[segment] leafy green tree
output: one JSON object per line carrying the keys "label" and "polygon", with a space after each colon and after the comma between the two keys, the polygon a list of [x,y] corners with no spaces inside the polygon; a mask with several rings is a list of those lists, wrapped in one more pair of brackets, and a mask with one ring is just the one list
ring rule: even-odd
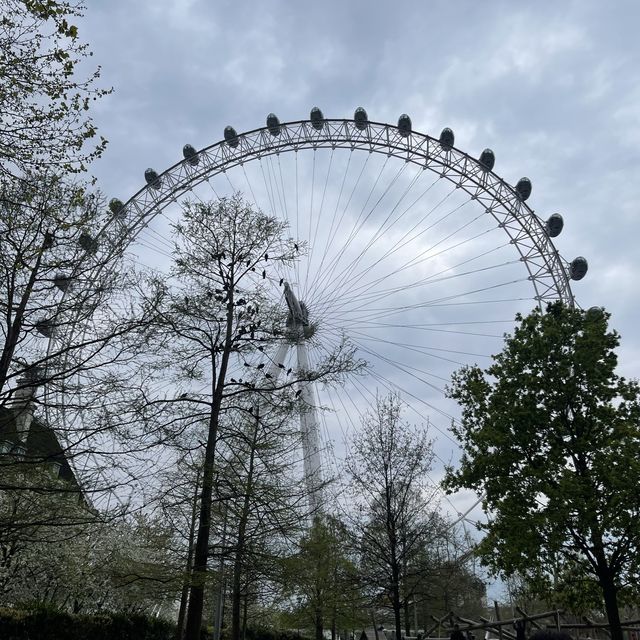
{"label": "leafy green tree", "polygon": [[288,540],[295,537],[304,518],[305,487],[291,470],[296,468],[296,462],[299,458],[300,438],[297,416],[288,405],[278,411],[275,407],[261,411],[257,408],[250,417],[229,415],[221,425],[221,437],[223,446],[219,446],[219,466],[222,470],[229,495],[223,502],[224,516],[227,523],[227,544],[233,559],[230,580],[231,640],[240,640],[242,629],[246,624],[242,615],[251,596],[255,599],[260,590],[261,583],[272,582],[276,579],[275,571]]}
{"label": "leafy green tree", "polygon": [[349,628],[361,622],[357,614],[364,601],[359,586],[359,578],[357,566],[350,557],[348,532],[338,520],[324,516],[319,516],[314,519],[312,526],[300,541],[298,551],[286,560],[283,578],[286,600],[297,603],[289,612],[290,621],[304,627],[313,629],[315,640],[322,640],[328,623],[331,625],[332,637],[336,637],[336,629]]}
{"label": "leafy green tree", "polygon": [[[578,575],[599,588],[614,640],[622,640],[619,612],[621,600],[636,589],[640,575],[640,496],[635,479],[640,476],[640,387],[616,374],[619,335],[606,326],[610,315],[599,310],[582,311],[557,304],[550,305],[545,313],[537,309],[526,317],[517,316],[519,324],[486,372],[474,365],[455,372],[449,394],[462,405],[462,421],[452,427],[464,450],[459,469],[449,469],[446,482],[449,489],[468,488],[484,495],[484,505],[489,515],[478,551],[485,562],[496,571],[511,574],[518,571],[542,592],[571,593],[570,577]],[[586,587],[574,591],[577,597],[592,590]]]}
{"label": "leafy green tree", "polygon": [[86,77],[78,78],[76,72],[79,63],[91,55],[88,45],[81,42],[74,20],[82,15],[83,3],[60,0],[0,0],[0,74],[3,80],[0,95],[0,180],[23,180],[42,173],[62,175],[84,171],[89,163],[103,152],[107,141],[102,137],[96,145],[90,144],[97,132],[88,112],[90,103],[109,91],[94,87],[99,75],[99,68]]}

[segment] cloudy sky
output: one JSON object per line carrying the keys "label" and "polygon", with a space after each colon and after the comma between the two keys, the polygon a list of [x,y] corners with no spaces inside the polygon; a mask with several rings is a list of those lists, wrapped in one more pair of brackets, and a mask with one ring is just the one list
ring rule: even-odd
{"label": "cloudy sky", "polygon": [[92,169],[106,195],[126,200],[144,185],[144,170],[151,166],[159,172],[179,161],[185,142],[201,149],[221,139],[224,126],[231,124],[239,132],[263,126],[268,113],[275,112],[282,122],[307,118],[311,107],[320,106],[327,118],[351,118],[355,107],[365,106],[371,120],[395,123],[402,112],[411,115],[414,130],[437,136],[445,125],[455,130],[456,146],[476,157],[485,147],[492,147],[497,157],[495,171],[513,185],[523,175],[532,179],[533,193],[528,203],[543,218],[560,211],[566,226],[555,245],[567,260],[581,254],[589,260],[589,274],[573,288],[582,307],[606,306],[622,336],[621,365],[626,375],[636,377],[640,371],[640,340],[635,319],[639,308],[637,279],[640,185],[640,48],[637,37],[640,9],[634,0],[606,3],[599,0],[522,2],[428,1],[367,2],[356,0],[338,2],[162,0],[92,0],[79,27],[102,70],[102,83],[115,91],[92,108],[100,133],[110,141],[106,154]]}

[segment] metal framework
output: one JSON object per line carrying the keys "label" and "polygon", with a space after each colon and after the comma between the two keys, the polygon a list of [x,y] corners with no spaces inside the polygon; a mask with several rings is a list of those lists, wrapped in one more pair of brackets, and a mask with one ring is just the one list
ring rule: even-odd
{"label": "metal framework", "polygon": [[[552,242],[547,226],[524,201],[527,197],[495,174],[486,164],[454,147],[452,132],[449,145],[442,136],[439,140],[412,130],[407,116],[402,116],[397,125],[369,121],[357,111],[353,119],[325,119],[316,108],[308,120],[281,123],[271,114],[267,120],[267,126],[238,134],[230,126],[225,129],[224,139],[199,151],[186,144],[183,159],[159,175],[150,168],[145,174],[147,184],[125,203],[115,199],[109,204],[114,217],[91,240],[91,251],[85,252],[85,259],[96,259],[94,272],[97,277],[109,258],[121,253],[163,208],[177,200],[199,184],[234,167],[268,156],[308,149],[341,149],[383,154],[421,167],[447,180],[465,192],[496,220],[516,249],[529,275],[538,305],[557,300],[573,305],[571,287],[572,265],[562,259]],[[321,475],[318,442],[318,424],[311,384],[303,384],[301,396],[308,410],[301,413],[301,429],[304,443],[305,475],[312,509],[322,508]],[[279,349],[275,362],[282,362],[290,348],[295,344],[299,369],[309,369],[302,316],[297,317],[300,305],[292,291],[288,289],[287,300],[294,326]]]}
{"label": "metal framework", "polygon": [[391,156],[433,172],[453,183],[479,203],[507,234],[518,252],[536,292],[535,299],[539,304],[559,299],[568,304],[574,304],[570,284],[570,265],[560,256],[548,234],[545,224],[523,200],[514,188],[476,159],[456,148],[443,145],[438,139],[413,131],[405,132],[395,125],[367,121],[364,126],[355,120],[341,119],[327,119],[320,121],[304,120],[279,124],[277,130],[268,126],[240,134],[231,133],[224,139],[179,162],[160,174],[147,174],[148,183],[123,205],[114,207],[114,216],[120,223],[117,228],[108,223],[98,236],[113,252],[119,252],[167,205],[202,182],[239,165],[265,156],[308,149],[336,149],[359,150]]}

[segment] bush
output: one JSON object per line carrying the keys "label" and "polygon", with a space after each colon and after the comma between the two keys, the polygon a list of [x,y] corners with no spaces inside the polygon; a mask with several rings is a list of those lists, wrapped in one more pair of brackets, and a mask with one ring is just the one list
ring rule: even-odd
{"label": "bush", "polygon": [[138,614],[130,614],[74,615],[44,608],[40,608],[26,611],[0,608],[0,639],[5,640],[174,640],[175,626],[165,620],[143,616]]}

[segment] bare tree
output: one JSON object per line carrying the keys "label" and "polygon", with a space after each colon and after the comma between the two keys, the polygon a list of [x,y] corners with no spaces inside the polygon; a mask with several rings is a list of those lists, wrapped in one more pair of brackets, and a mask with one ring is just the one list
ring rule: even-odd
{"label": "bare tree", "polygon": [[411,426],[402,420],[402,404],[398,396],[392,395],[385,398],[378,398],[375,405],[363,418],[361,430],[353,437],[350,455],[347,462],[355,506],[354,523],[363,581],[373,601],[390,607],[393,611],[396,637],[400,638],[402,634],[401,616],[404,610],[407,629],[410,624],[407,613],[408,602],[412,599],[417,582],[414,578],[419,566],[416,561],[422,549],[431,541],[442,534],[441,519],[434,517],[435,499],[435,488],[428,486],[427,477],[433,458],[432,446],[425,430]]}
{"label": "bare tree", "polygon": [[[282,270],[299,256],[300,244],[286,237],[284,224],[251,208],[240,195],[210,203],[189,203],[185,205],[182,222],[175,226],[174,266],[169,279],[157,278],[152,284],[158,295],[149,311],[154,323],[142,338],[157,356],[154,365],[145,365],[144,395],[140,410],[158,425],[174,424],[176,431],[199,433],[204,451],[197,531],[185,636],[190,640],[199,637],[203,607],[216,472],[215,461],[221,426],[228,415],[245,416],[248,425],[256,418],[255,407],[292,407],[298,396],[297,385],[302,381],[320,380],[331,382],[358,368],[350,348],[343,343],[312,371],[284,371],[278,378],[272,368],[284,369],[283,363],[268,363],[269,348],[283,338],[286,315],[273,300],[273,289],[283,285]],[[172,380],[172,388],[160,396],[150,388],[155,375]],[[180,424],[174,418],[179,405],[184,407]]]}

